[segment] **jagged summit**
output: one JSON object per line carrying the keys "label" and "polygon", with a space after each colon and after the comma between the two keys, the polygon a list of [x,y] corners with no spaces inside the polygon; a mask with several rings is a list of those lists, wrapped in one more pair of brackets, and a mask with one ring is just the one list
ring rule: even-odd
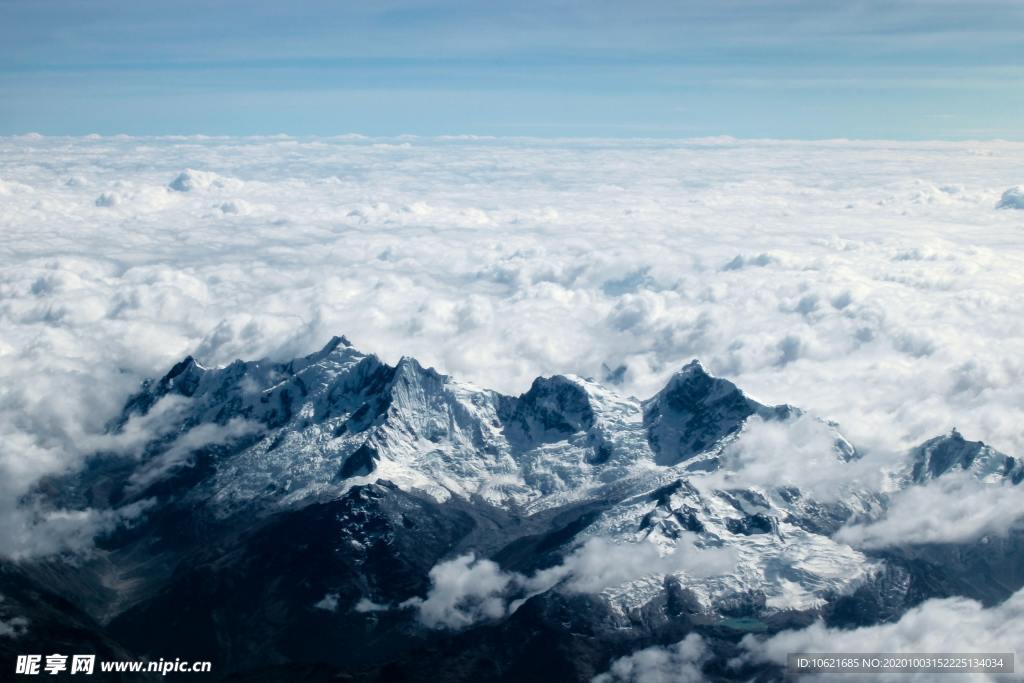
{"label": "jagged summit", "polygon": [[677,376],[695,374],[699,374],[711,376],[700,360],[694,357],[673,375]]}
{"label": "jagged summit", "polygon": [[[343,363],[370,358],[383,365],[375,354],[366,354],[356,349],[347,337],[341,335],[332,337],[320,350],[286,362],[277,362],[266,359],[251,361],[237,360],[221,368],[206,367],[191,355],[186,356],[157,381],[147,380],[140,394],[151,393],[160,396],[173,393],[191,397],[198,389],[203,377],[209,375],[219,381],[231,381],[244,374],[255,380],[255,369],[268,368],[267,378],[279,380],[286,376],[297,374],[334,359]],[[731,381],[711,375],[698,359],[694,359],[677,371],[658,394],[644,402],[645,406],[668,405],[678,411],[694,411],[713,403],[745,403],[759,410],[766,407],[746,397]],[[570,421],[580,427],[593,421],[593,408],[590,404],[589,393],[595,387],[604,392],[609,391],[591,379],[568,374],[536,378],[527,391],[518,397],[503,397],[535,409],[542,419],[560,420],[575,412],[577,419]],[[451,382],[451,378],[432,368],[423,367],[415,357],[403,356],[391,370],[398,376],[408,378],[423,375],[442,385]]]}
{"label": "jagged summit", "polygon": [[791,412],[799,412],[796,408],[787,404],[776,406],[766,406],[747,396],[745,392],[728,379],[715,376],[702,363],[699,359],[692,359],[672,375],[663,389],[644,404],[650,404],[657,401],[667,402],[678,409],[686,409],[721,401],[743,403],[758,413],[767,411],[773,414],[778,412],[780,417],[788,417]]}
{"label": "jagged summit", "polygon": [[[222,368],[207,368],[188,355],[158,381],[148,381],[126,405],[118,430],[131,418],[146,415],[166,396],[183,398],[176,428],[146,448],[151,470],[161,475],[155,485],[164,490],[180,477],[195,489],[187,495],[216,497],[227,512],[268,499],[292,504],[339,494],[353,485],[387,479],[406,489],[422,490],[438,500],[480,497],[498,506],[515,505],[539,510],[567,504],[615,488],[646,485],[683,472],[686,476],[730,466],[721,462],[720,450],[741,433],[750,418],[784,421],[802,413],[790,405],[768,406],[749,397],[730,380],[714,376],[696,359],[673,374],[663,389],[646,401],[622,396],[596,382],[572,375],[540,377],[520,396],[508,396],[458,381],[405,356],[393,366],[358,350],[344,336],[334,336],[321,350],[286,362],[238,360]],[[978,442],[967,442],[957,431],[929,441],[914,451],[909,479],[919,482],[953,469],[969,469],[980,476],[1024,477],[1024,466]],[[213,442],[182,458],[175,439],[204,425]],[[844,461],[856,456],[855,450],[832,425],[836,457]],[[195,462],[207,461],[208,473],[197,482]],[[135,497],[144,499],[150,489],[140,488]]]}
{"label": "jagged summit", "polygon": [[[289,361],[235,361],[221,368],[206,368],[190,356],[174,366],[161,380],[144,382],[141,391],[128,401],[118,428],[132,418],[145,415],[169,395],[188,399],[176,434],[205,425],[245,425],[245,438],[216,444],[218,464],[202,487],[216,489],[218,498],[240,504],[269,496],[294,501],[331,494],[358,482],[389,478],[404,486],[425,490],[437,498],[480,496],[492,501],[551,507],[658,466],[672,466],[702,452],[713,450],[722,439],[737,432],[749,415],[775,412],[747,398],[730,381],[713,377],[695,360],[680,370],[657,396],[646,402],[619,395],[594,381],[568,374],[537,378],[522,396],[508,396],[460,382],[406,356],[393,366],[358,350],[344,336],[335,336],[317,352]],[[192,460],[180,459],[167,468],[167,478],[190,467]],[[151,446],[155,458],[172,446],[170,441]]]}
{"label": "jagged summit", "polygon": [[339,336],[335,335],[319,351],[306,357],[310,359],[315,358],[322,358],[340,348],[345,349],[350,349],[354,347],[348,338],[343,335]]}
{"label": "jagged summit", "polygon": [[770,419],[784,419],[795,413],[790,406],[766,406],[748,397],[734,384],[728,380],[712,376],[698,360],[692,360],[672,376],[666,386],[656,395],[644,403],[644,424],[650,431],[652,447],[658,455],[657,464],[670,465],[685,461],[707,450],[724,438],[739,431],[746,419],[755,414]]}
{"label": "jagged summit", "polygon": [[351,348],[352,344],[348,338],[344,335],[334,335],[320,352],[326,352],[332,350],[340,345]]}
{"label": "jagged summit", "polygon": [[[550,498],[551,505],[644,467],[717,469],[717,450],[739,434],[750,417],[783,421],[802,413],[790,405],[767,406],[749,397],[730,380],[714,376],[695,358],[673,374],[662,390],[644,402],[621,396],[595,382],[568,374],[537,378],[523,395],[507,396],[457,381],[405,355],[394,367],[356,349],[345,336],[334,336],[317,352],[285,362],[238,360],[222,368],[207,368],[188,355],[157,381],[148,381],[127,403],[117,429],[134,416],[144,415],[169,394],[189,399],[178,433],[203,424],[227,425],[234,420],[253,425],[247,435],[263,434],[257,443],[223,460],[215,478],[227,496],[241,501],[255,495],[248,482],[291,476],[291,496],[319,495],[341,480],[387,476],[442,498],[452,495],[482,495],[492,500],[537,501]],[[977,442],[967,442],[957,431],[924,443],[914,454],[913,480],[936,476],[956,465],[1020,478],[1023,466]],[[855,449],[836,432],[837,451],[844,460],[854,456]]]}
{"label": "jagged summit", "polygon": [[524,438],[530,438],[538,440],[563,438],[567,435],[588,430],[594,425],[595,413],[585,388],[578,382],[564,375],[556,375],[548,378],[540,377],[535,379],[529,390],[510,403],[514,406],[508,413],[508,421],[520,430]]}
{"label": "jagged summit", "polygon": [[170,369],[171,370],[159,381],[169,389],[175,389],[180,393],[186,393],[194,389],[195,383],[200,375],[207,369],[198,363],[193,356],[189,355]]}
{"label": "jagged summit", "polygon": [[1012,457],[999,452],[982,442],[968,440],[954,427],[950,433],[932,438],[920,445],[912,451],[910,477],[913,481],[918,483],[937,478],[949,472],[968,471],[980,478],[996,480],[1007,479],[1018,485],[1024,478],[1024,464]]}

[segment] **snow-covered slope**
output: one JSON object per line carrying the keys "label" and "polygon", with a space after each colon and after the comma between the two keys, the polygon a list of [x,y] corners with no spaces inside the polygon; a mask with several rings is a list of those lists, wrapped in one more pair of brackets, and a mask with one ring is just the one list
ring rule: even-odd
{"label": "snow-covered slope", "polygon": [[[727,548],[734,552],[735,566],[727,574],[696,578],[678,574],[702,612],[814,610],[851,591],[880,570],[880,564],[831,536],[850,517],[881,514],[885,499],[868,491],[855,491],[838,500],[819,502],[785,480],[774,486],[732,486],[720,477],[722,450],[739,438],[750,418],[785,423],[804,415],[797,407],[761,405],[725,379],[713,377],[696,360],[681,368],[661,391],[647,401],[619,395],[593,381],[575,376],[539,377],[521,397],[506,396],[446,377],[406,357],[392,368],[337,336],[318,352],[287,363],[237,361],[221,369],[208,369],[188,357],[129,401],[118,429],[160,407],[161,402],[183,399],[172,435],[152,445],[131,478],[130,499],[148,499],[197,466],[196,451],[206,457],[209,473],[178,494],[224,519],[243,513],[267,514],[339,497],[353,487],[386,479],[403,490],[424,492],[440,504],[455,499],[499,508],[524,516],[600,501],[602,512],[566,548],[566,553],[592,536],[621,543],[652,543],[670,555],[682,534],[695,534],[697,548]],[[912,482],[939,475],[954,466],[974,468],[980,477],[1011,470],[1004,455],[955,435],[929,441],[913,453]],[[664,575],[657,572],[614,588],[608,595],[624,609],[638,608],[661,592]],[[823,423],[832,435],[828,457],[839,463],[854,460],[858,453],[831,424]],[[195,441],[193,453],[183,457],[181,443],[206,428],[226,430],[235,429],[206,443]]]}
{"label": "snow-covered slope", "polygon": [[[140,455],[98,454],[87,469],[50,488],[63,504],[138,510],[131,528],[104,540],[93,588],[69,574],[44,574],[130,635],[155,612],[226,572],[230,582],[260,571],[258,558],[287,546],[308,564],[265,570],[286,583],[302,576],[298,591],[320,591],[308,604],[347,615],[337,628],[382,618],[407,634],[437,627],[516,619],[537,600],[558,602],[588,593],[594,622],[611,634],[676,632],[685,623],[732,632],[778,628],[822,615],[868,623],[897,614],[917,598],[967,585],[958,573],[930,583],[919,552],[898,554],[849,541],[848,525],[885,523],[890,505],[907,506],[901,492],[926,486],[952,472],[1004,490],[1021,481],[1021,463],[956,432],[927,441],[882,475],[875,489],[863,483],[869,464],[833,424],[789,405],[766,406],[694,361],[677,371],[662,390],[646,401],[620,395],[590,379],[570,375],[538,378],[523,395],[509,396],[458,381],[405,357],[392,367],[337,336],[320,351],[288,362],[248,361],[210,369],[188,356],[159,380],[146,382],[111,427],[114,437],[148,434]],[[1009,586],[1023,579],[1006,563],[1017,547],[1009,541],[991,544],[1003,554],[985,567]],[[843,483],[823,495],[816,478],[827,475]],[[240,608],[228,607],[218,619],[236,619]],[[282,605],[295,610],[294,598],[281,595]]]}
{"label": "snow-covered slope", "polygon": [[[154,444],[143,467],[173,476],[175,467],[154,466],[203,425],[226,425],[242,419],[251,425],[232,451],[218,457],[215,473],[195,495],[209,495],[228,512],[261,500],[290,506],[311,497],[336,496],[354,485],[386,478],[404,488],[421,489],[441,502],[453,495],[536,512],[615,490],[618,495],[649,490],[682,473],[716,469],[715,453],[754,415],[784,420],[796,411],[788,406],[766,407],[748,398],[730,382],[710,376],[696,361],[683,368],[659,394],[647,402],[619,395],[590,380],[574,376],[539,377],[521,397],[506,396],[446,377],[405,357],[394,368],[354,349],[344,338],[335,338],[319,352],[288,363],[238,361],[220,369],[207,369],[189,357],[130,400],[119,427],[169,401],[188,398],[172,436]],[[171,465],[186,468],[190,461],[179,458]]]}

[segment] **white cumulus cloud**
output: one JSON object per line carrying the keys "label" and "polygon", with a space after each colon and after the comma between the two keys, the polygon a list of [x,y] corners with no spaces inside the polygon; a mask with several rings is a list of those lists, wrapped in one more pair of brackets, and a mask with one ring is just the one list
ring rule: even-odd
{"label": "white cumulus cloud", "polygon": [[986,535],[1005,535],[1013,529],[1024,528],[1024,488],[1007,483],[988,483],[967,472],[950,472],[924,485],[911,486],[895,494],[883,517],[877,520],[856,522],[843,527],[834,537],[838,540],[861,548],[877,548],[895,545],[937,543],[960,543],[976,540]]}
{"label": "white cumulus cloud", "polygon": [[725,574],[734,566],[736,558],[733,552],[727,549],[696,547],[693,534],[685,533],[671,553],[666,553],[650,542],[618,543],[599,537],[590,538],[555,566],[538,571],[530,576],[504,571],[494,561],[476,558],[472,552],[438,564],[430,571],[431,586],[426,599],[412,598],[401,606],[417,608],[419,620],[428,627],[461,628],[480,621],[498,619],[517,609],[528,598],[558,586],[569,592],[595,593],[649,576],[683,573],[695,577]]}
{"label": "white cumulus cloud", "polygon": [[859,458],[845,459],[837,446],[837,435],[828,424],[806,413],[788,420],[765,420],[755,415],[747,421],[738,437],[727,444],[720,457],[721,465],[719,471],[693,482],[704,488],[736,488],[754,486],[769,488],[784,486],[795,486],[819,501],[835,501],[852,491],[878,491],[886,484],[886,474],[880,466],[889,460],[888,456],[869,454]]}
{"label": "white cumulus cloud", "polygon": [[461,628],[485,619],[497,619],[507,614],[507,604],[504,594],[515,577],[501,569],[497,563],[487,559],[478,559],[471,553],[436,565],[430,571],[431,588],[426,599],[413,598],[402,605],[417,608],[419,620],[425,625],[432,628]]}
{"label": "white cumulus cloud", "polygon": [[[747,635],[741,643],[745,651],[740,660],[751,662],[769,662],[785,667],[788,652],[940,654],[945,653],[1024,653],[1024,590],[1015,593],[1002,603],[988,608],[973,600],[962,598],[931,599],[908,611],[896,622],[848,630],[829,628],[819,621],[804,629],[784,631],[765,639]],[[954,681],[1004,681],[1006,676],[974,674],[964,675],[943,674],[940,679]],[[935,674],[900,674],[900,681],[931,681],[936,679]],[[861,681],[877,681],[877,675],[866,677],[843,673],[842,680]],[[815,676],[801,676],[801,680],[829,681],[836,678],[835,674]]]}
{"label": "white cumulus cloud", "polygon": [[680,642],[666,647],[649,647],[614,661],[608,671],[592,679],[592,683],[699,683],[705,679],[701,669],[702,663],[709,658],[709,651],[702,637],[697,634],[690,634]]}

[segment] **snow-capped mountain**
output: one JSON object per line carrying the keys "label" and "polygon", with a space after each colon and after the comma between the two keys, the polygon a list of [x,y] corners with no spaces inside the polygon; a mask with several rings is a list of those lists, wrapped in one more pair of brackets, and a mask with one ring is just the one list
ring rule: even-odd
{"label": "snow-capped mountain", "polygon": [[908,479],[916,484],[935,479],[949,472],[965,471],[982,480],[996,482],[1007,480],[1018,485],[1024,478],[1024,463],[1012,457],[1003,454],[981,442],[966,440],[955,428],[950,434],[933,438],[925,442],[913,451]]}
{"label": "snow-capped mountain", "polygon": [[[953,432],[918,446],[874,487],[861,483],[862,455],[832,424],[789,405],[765,406],[694,361],[680,369],[657,395],[642,402],[575,375],[540,378],[521,396],[507,396],[442,375],[406,357],[392,367],[337,336],[316,353],[284,363],[258,360],[209,369],[189,356],[129,399],[111,434],[146,433],[139,453],[97,453],[85,469],[41,485],[39,496],[58,508],[129,511],[124,525],[102,537],[91,555],[4,565],[0,593],[12,599],[35,592],[47,600],[20,600],[32,630],[52,629],[68,613],[84,624],[74,637],[131,652],[214,660],[222,672],[249,672],[244,680],[277,680],[297,666],[310,676],[344,674],[371,679],[388,670],[408,678],[586,680],[605,669],[612,657],[699,631],[724,663],[746,633],[768,633],[821,618],[841,627],[889,620],[927,597],[961,594],[993,599],[1024,584],[1018,535],[991,542],[981,560],[950,562],[973,547],[965,542],[859,547],[842,530],[882,520],[902,492],[960,471],[990,486],[1014,486],[1024,478],[1021,462]],[[756,466],[770,455],[801,468],[851,474],[830,496],[782,471],[766,476]],[[782,434],[802,429],[810,446],[758,440],[759,430]],[[779,672],[730,670],[711,664],[708,677],[775,676]],[[976,580],[998,575],[996,587]]]}

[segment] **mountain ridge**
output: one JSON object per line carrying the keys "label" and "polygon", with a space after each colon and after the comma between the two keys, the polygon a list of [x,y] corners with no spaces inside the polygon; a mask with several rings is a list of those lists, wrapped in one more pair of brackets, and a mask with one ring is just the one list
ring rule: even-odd
{"label": "mountain ridge", "polygon": [[[745,441],[760,430],[805,430],[820,468],[855,468],[863,455],[831,424],[790,405],[765,406],[692,360],[647,401],[621,396],[592,380],[569,374],[538,378],[519,396],[508,396],[451,378],[406,357],[391,366],[339,336],[312,354],[288,361],[238,361],[213,369],[188,356],[128,399],[112,434],[147,425],[153,436],[136,455],[97,453],[86,466],[47,487],[64,508],[139,509],[134,521],[99,538],[91,558],[26,562],[5,569],[60,596],[96,620],[96,635],[136,653],[174,646],[176,656],[218,659],[226,672],[268,671],[291,662],[321,661],[352,676],[396,667],[410,676],[416,665],[444,680],[464,680],[443,648],[467,643],[472,671],[495,653],[487,632],[542,631],[554,640],[553,667],[583,681],[615,657],[651,643],[700,632],[720,657],[731,656],[744,633],[772,632],[822,619],[840,625],[878,624],[930,596],[972,593],[989,600],[1024,582],[1024,571],[1012,568],[1021,540],[1012,534],[970,570],[1001,577],[998,589],[971,585],[965,564],[950,561],[967,546],[910,546],[879,550],[855,548],[835,537],[845,525],[884,516],[893,494],[850,485],[837,498],[821,498],[786,481],[743,480],[745,458],[758,458],[765,443]],[[959,469],[992,485],[1017,484],[1015,460],[955,432],[926,441],[892,469],[893,490],[924,486]],[[570,608],[589,645],[555,625]],[[360,652],[338,651],[333,642],[360,642]]]}

